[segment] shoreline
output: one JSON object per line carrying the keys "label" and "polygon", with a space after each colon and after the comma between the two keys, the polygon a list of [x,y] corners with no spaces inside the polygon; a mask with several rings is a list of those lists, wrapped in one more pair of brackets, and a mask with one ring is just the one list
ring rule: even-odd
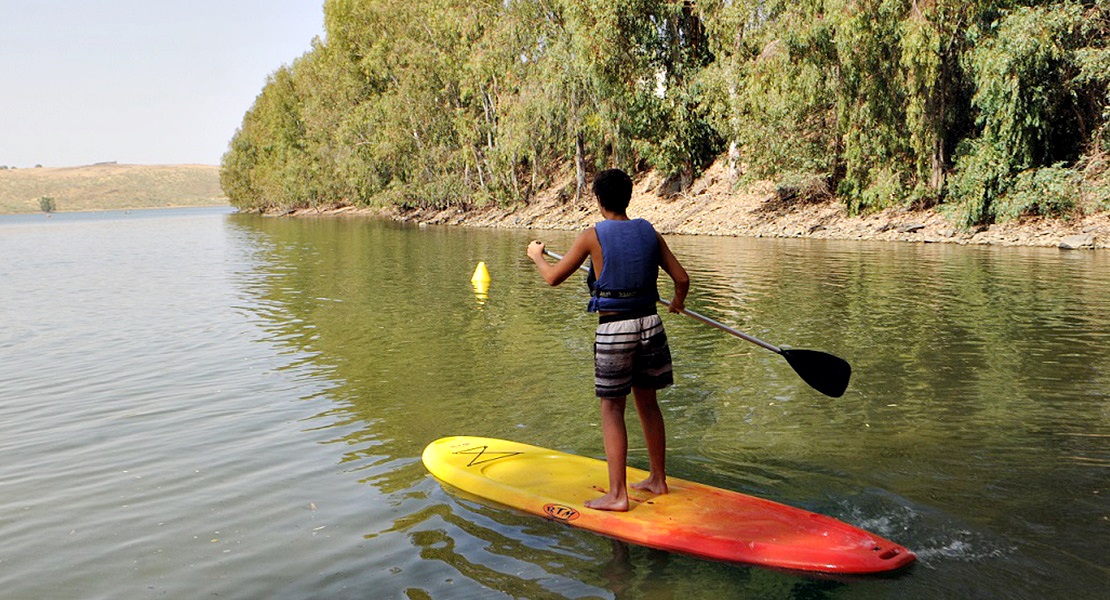
{"label": "shoreline", "polygon": [[[733,191],[719,162],[683,193],[665,199],[654,192],[663,181],[653,173],[636,179],[628,216],[647,218],[661,234],[820,239],[1040,247],[1057,247],[1065,249],[1110,249],[1110,210],[1070,219],[1028,218],[971,230],[960,229],[937,210],[910,210],[895,208],[860,216],[849,216],[844,206],[835,200],[821,203],[785,203],[777,199],[773,186],[752,186],[745,190]],[[375,217],[420,224],[543,230],[581,230],[600,219],[594,201],[587,196],[577,201],[561,197],[557,190],[569,188],[557,185],[533,198],[529,203],[505,207],[495,204],[474,208],[406,209],[396,206],[363,208],[349,205],[267,213],[271,216],[323,217]],[[574,186],[570,177],[562,183]]]}

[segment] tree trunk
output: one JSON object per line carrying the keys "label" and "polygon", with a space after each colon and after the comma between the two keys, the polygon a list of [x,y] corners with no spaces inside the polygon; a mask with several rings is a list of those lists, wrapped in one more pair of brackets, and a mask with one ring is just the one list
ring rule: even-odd
{"label": "tree trunk", "polygon": [[729,181],[733,183],[737,182],[740,176],[740,167],[739,163],[740,159],[740,154],[739,147],[735,140],[729,143],[728,158],[728,171]]}
{"label": "tree trunk", "polygon": [[929,184],[931,191],[939,194],[943,187],[945,179],[944,174],[944,166],[945,162],[944,149],[944,141],[939,135],[935,142],[934,151],[931,158],[931,176]]}
{"label": "tree trunk", "polygon": [[575,201],[580,201],[584,192],[586,185],[586,167],[585,162],[584,139],[584,134],[580,131],[576,135],[575,150],[575,164],[577,181]]}

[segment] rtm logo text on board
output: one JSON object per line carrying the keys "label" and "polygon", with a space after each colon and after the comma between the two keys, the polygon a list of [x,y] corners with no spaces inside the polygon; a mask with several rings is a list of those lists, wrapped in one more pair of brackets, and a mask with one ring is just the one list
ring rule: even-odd
{"label": "rtm logo text on board", "polygon": [[580,513],[576,510],[570,507],[558,504],[546,504],[543,508],[545,513],[554,519],[561,521],[568,522],[574,520],[579,517]]}

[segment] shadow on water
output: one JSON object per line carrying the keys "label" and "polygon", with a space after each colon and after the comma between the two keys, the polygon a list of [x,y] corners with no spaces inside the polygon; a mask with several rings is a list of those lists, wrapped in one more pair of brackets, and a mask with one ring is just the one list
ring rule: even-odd
{"label": "shadow on water", "polygon": [[[491,590],[518,597],[956,598],[1086,596],[1108,573],[1095,557],[1105,554],[1106,469],[1110,467],[1110,415],[1103,409],[1110,384],[1110,299],[1110,260],[1102,253],[1066,254],[1040,249],[1004,249],[778,240],[675,238],[670,243],[694,277],[689,307],[774,343],[829,351],[850,361],[856,373],[845,397],[833,400],[809,390],[778,356],[680,317],[665,317],[676,359],[677,385],[660,395],[668,423],[670,472],[678,476],[826,513],[904,544],[919,553],[919,565],[901,577],[844,583],[715,563],[616,544],[605,538],[447,494],[425,473],[418,457],[425,444],[441,436],[461,434],[508,438],[594,457],[603,455],[590,370],[593,320],[584,312],[585,289],[575,281],[555,289],[542,286],[523,254],[530,232],[424,228],[369,221],[265,219],[236,215],[234,226],[253,239],[265,271],[250,283],[274,341],[305,357],[303,365],[332,384],[321,392],[332,406],[314,420],[324,429],[334,428],[340,463],[392,503],[395,515],[366,534],[368,538],[404,536],[421,557],[400,567],[407,597],[479,597]],[[490,267],[492,286],[479,297],[468,281],[479,259]],[[551,248],[569,246],[573,233],[545,233]],[[646,456],[634,434],[629,462],[641,466]]]}

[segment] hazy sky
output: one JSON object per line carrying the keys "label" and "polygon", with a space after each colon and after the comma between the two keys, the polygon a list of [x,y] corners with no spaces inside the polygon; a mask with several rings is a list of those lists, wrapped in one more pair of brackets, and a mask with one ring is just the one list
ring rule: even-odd
{"label": "hazy sky", "polygon": [[309,50],[312,39],[323,34],[322,0],[0,0],[0,166],[33,167],[75,166],[107,161],[136,164],[218,164],[243,116],[272,72]]}

